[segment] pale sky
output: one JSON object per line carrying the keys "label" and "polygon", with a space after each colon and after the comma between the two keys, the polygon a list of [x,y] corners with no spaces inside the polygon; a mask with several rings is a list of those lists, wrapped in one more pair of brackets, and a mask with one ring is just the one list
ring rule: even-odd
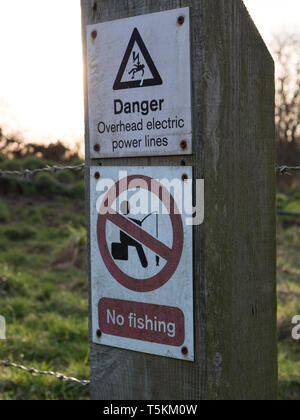
{"label": "pale sky", "polygon": [[272,34],[276,34],[281,31],[299,32],[300,30],[299,24],[300,8],[300,0],[243,0],[255,23],[266,42],[268,44],[272,38]]}
{"label": "pale sky", "polygon": [[[1,59],[0,74],[0,126],[13,131],[19,131],[26,139],[36,141],[54,141],[60,138],[69,141],[75,141],[83,138],[83,109],[81,43],[80,0],[0,0],[0,55]],[[278,33],[284,28],[297,32],[299,26],[300,0],[244,0],[247,7],[262,35],[268,44],[272,33]]]}
{"label": "pale sky", "polygon": [[0,57],[1,61],[0,72],[0,100],[6,103],[0,102],[0,126],[7,124],[15,130],[21,131],[27,139],[40,140],[54,140],[61,138],[69,140],[83,138],[83,98],[80,7],[80,0],[0,0]]}

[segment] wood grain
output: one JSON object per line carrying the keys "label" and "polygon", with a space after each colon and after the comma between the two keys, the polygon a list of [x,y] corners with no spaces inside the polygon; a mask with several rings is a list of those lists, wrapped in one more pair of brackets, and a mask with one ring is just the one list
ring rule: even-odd
{"label": "wood grain", "polygon": [[[194,287],[196,362],[189,363],[91,344],[91,397],[96,400],[127,399],[131,400],[228,399],[277,399],[276,290],[275,206],[274,135],[274,64],[242,1],[234,0],[82,0],[83,46],[85,59],[85,26],[90,24],[182,7],[189,6],[191,14],[191,31],[193,98],[193,131],[194,153],[189,157],[166,157],[90,160],[87,105],[88,99],[85,79],[86,165],[127,166],[133,165],[168,166],[186,164],[194,167],[195,178],[205,178],[205,224],[194,229]],[[89,227],[89,178],[87,174],[87,218]]]}

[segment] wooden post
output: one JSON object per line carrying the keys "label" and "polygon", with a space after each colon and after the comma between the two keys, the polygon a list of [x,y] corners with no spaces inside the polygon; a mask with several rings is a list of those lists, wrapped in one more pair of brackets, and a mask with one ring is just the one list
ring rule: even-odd
{"label": "wooden post", "polygon": [[[194,229],[194,257],[195,363],[191,363],[91,344],[91,397],[96,400],[126,399],[130,400],[229,399],[277,399],[276,282],[274,132],[274,62],[241,0],[82,0],[82,17],[84,56],[86,60],[86,25],[188,6],[191,15],[192,90],[193,94],[193,155],[189,156],[91,160],[89,142],[87,85],[85,98],[86,132],[86,165],[125,166],[173,166],[184,165],[193,166],[196,178],[205,180],[205,224]],[[89,177],[87,171],[87,211],[89,215]]]}

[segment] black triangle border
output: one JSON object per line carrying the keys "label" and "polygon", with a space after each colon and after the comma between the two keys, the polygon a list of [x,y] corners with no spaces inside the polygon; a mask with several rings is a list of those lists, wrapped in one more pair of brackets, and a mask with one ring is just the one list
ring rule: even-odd
{"label": "black triangle border", "polygon": [[[115,81],[114,83],[113,90],[119,90],[133,88],[139,88],[153,86],[162,85],[163,83],[162,79],[152,59],[142,38],[137,28],[135,28],[132,35],[126,51],[121,65]],[[121,82],[124,73],[132,51],[136,41],[152,74],[154,78],[144,80],[142,87],[139,80],[133,81]]]}

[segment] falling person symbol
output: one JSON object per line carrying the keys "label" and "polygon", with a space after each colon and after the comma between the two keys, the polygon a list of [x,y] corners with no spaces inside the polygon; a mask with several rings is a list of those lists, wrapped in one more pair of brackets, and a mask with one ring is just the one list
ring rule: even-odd
{"label": "falling person symbol", "polygon": [[133,64],[134,62],[133,68],[127,73],[130,75],[132,75],[131,79],[134,80],[135,78],[136,73],[142,72],[141,82],[141,86],[143,83],[143,81],[145,73],[145,65],[143,64],[141,64],[140,59],[139,53],[136,53],[134,50],[133,52]]}

